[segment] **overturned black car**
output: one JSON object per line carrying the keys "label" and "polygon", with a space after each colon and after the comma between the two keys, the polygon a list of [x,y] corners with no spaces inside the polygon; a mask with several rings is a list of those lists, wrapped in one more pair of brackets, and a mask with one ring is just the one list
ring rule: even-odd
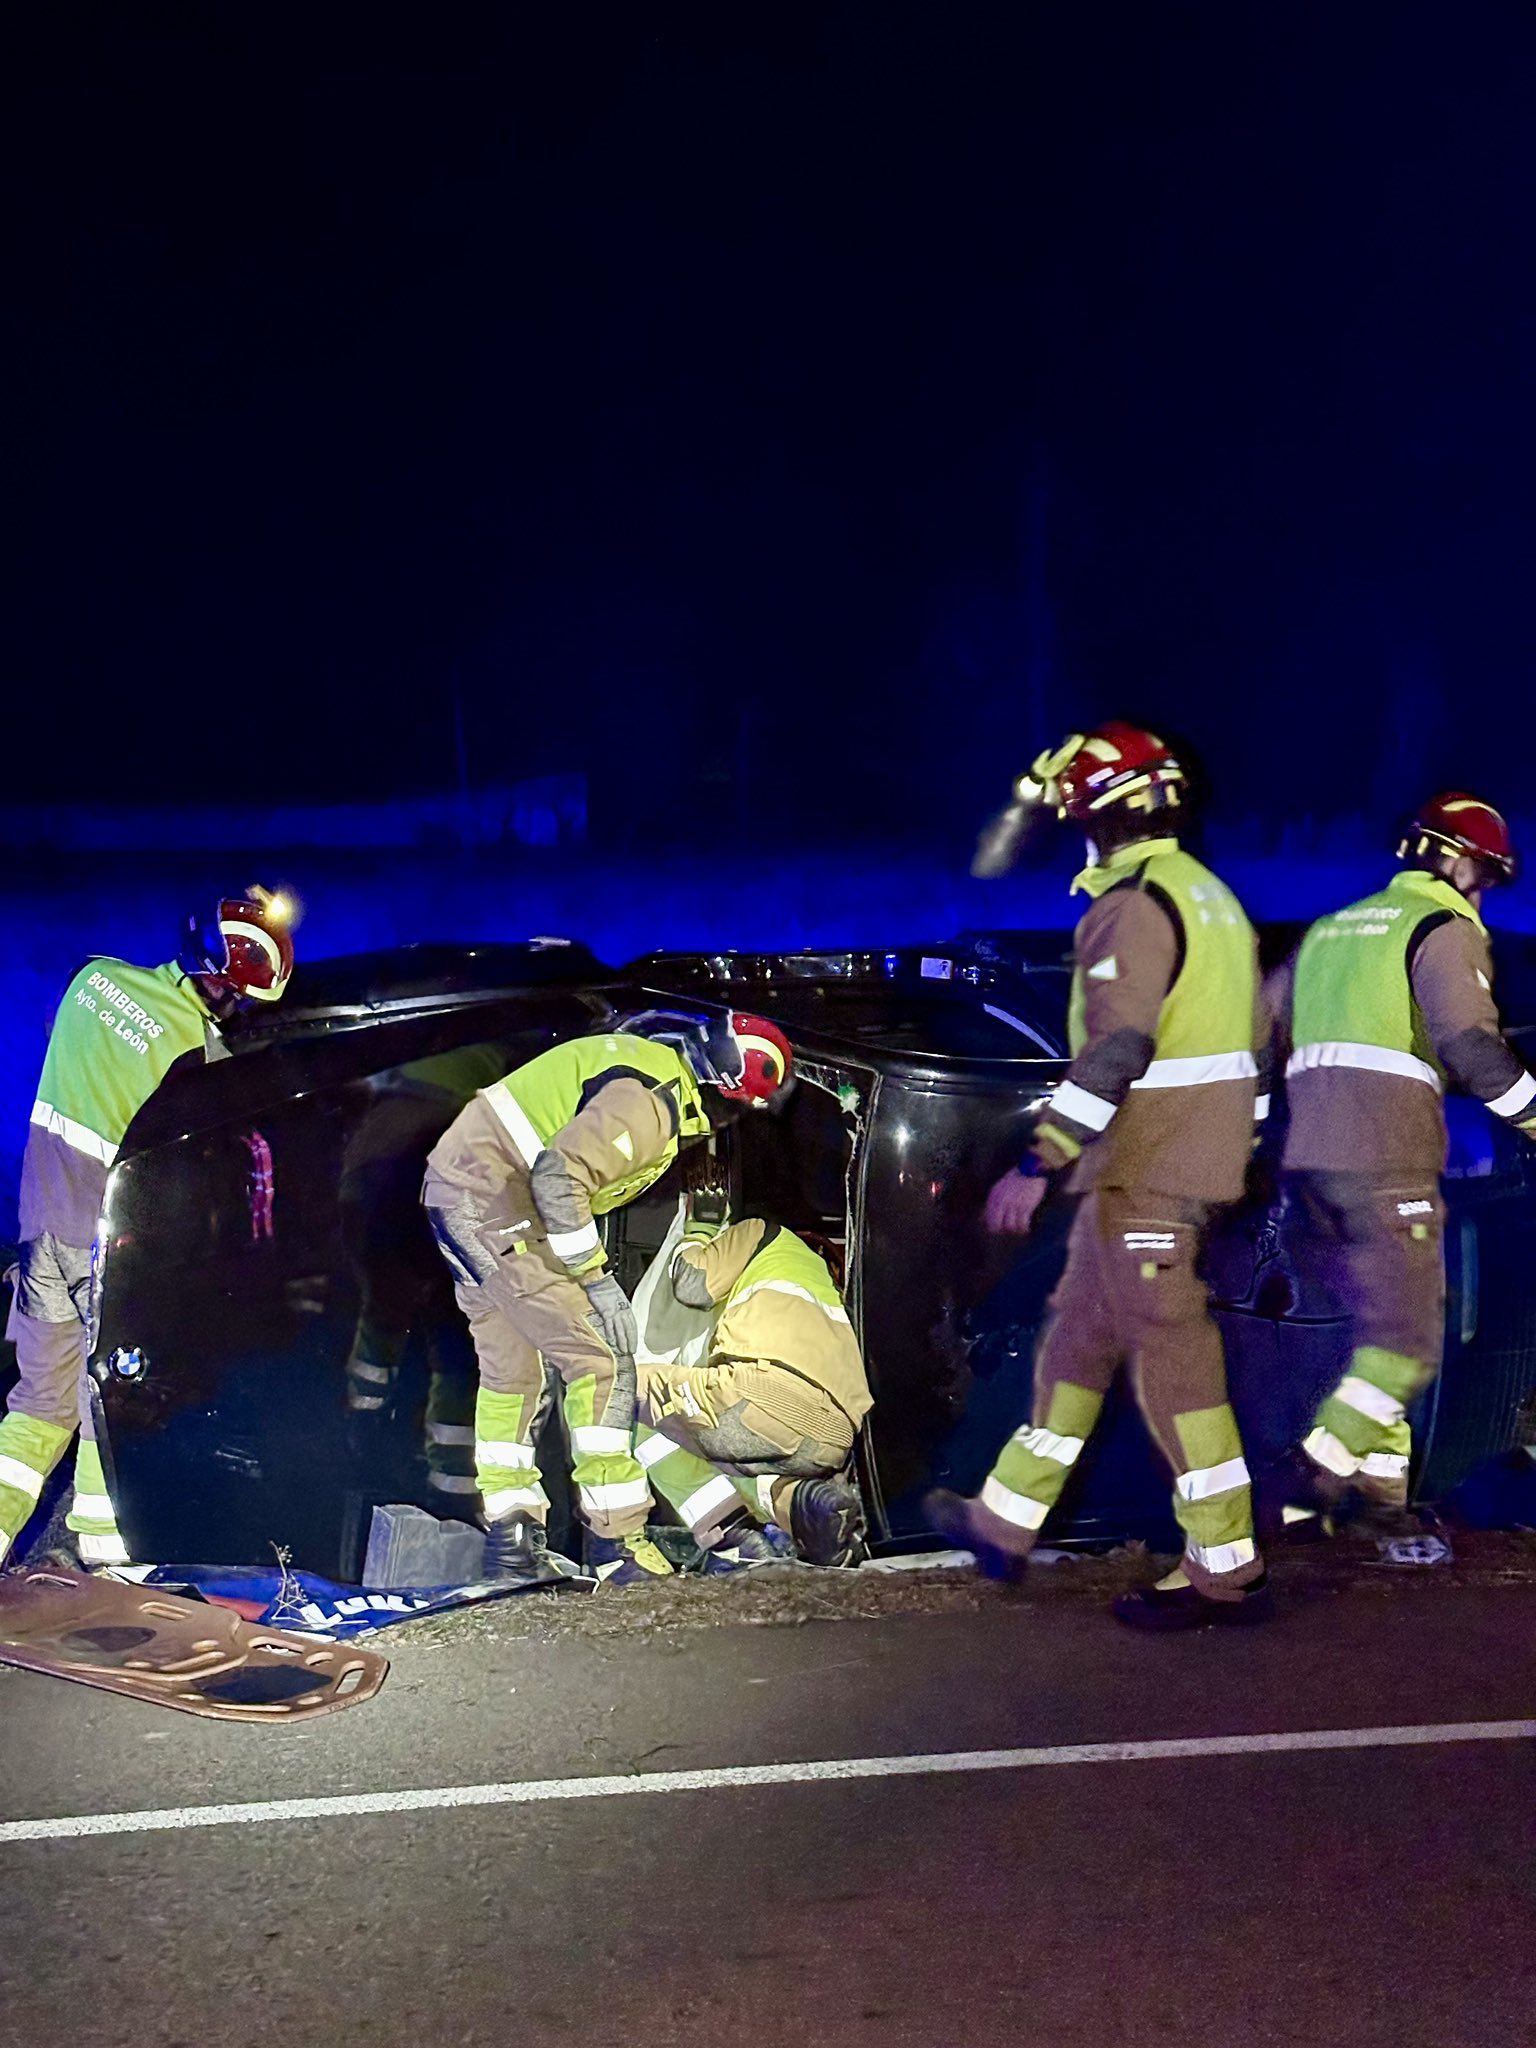
{"label": "overturned black car", "polygon": [[[1028,1408],[1031,1348],[1061,1255],[1064,1218],[1049,1207],[1027,1246],[991,1242],[978,1226],[985,1189],[1013,1159],[1030,1111],[1063,1071],[1068,974],[1062,934],[978,935],[927,949],[813,954],[652,956],[614,973],[573,943],[411,948],[301,967],[281,1010],[253,1020],[226,1061],[174,1073],[131,1128],[109,1187],[97,1360],[121,1524],[134,1557],[267,1564],[279,1546],[302,1568],[356,1580],[373,1504],[422,1497],[431,1435],[463,1438],[473,1402],[474,1359],[417,1199],[425,1154],[473,1091],[553,1043],[644,1008],[749,1008],[777,1020],[794,1044],[801,1082],[781,1116],[744,1119],[716,1140],[737,1213],[763,1213],[813,1237],[840,1263],[876,1402],[858,1453],[875,1547],[908,1548],[925,1538],[920,1500],[934,1483],[972,1491]],[[1536,1210],[1532,1171],[1517,1141],[1468,1103],[1454,1106],[1445,1370],[1416,1418],[1418,1498],[1438,1498],[1513,1436],[1517,1408],[1536,1383],[1536,1287],[1525,1251]],[[1344,1330],[1290,1258],[1284,1215],[1261,1189],[1225,1222],[1209,1252],[1238,1408],[1252,1455],[1291,1441],[1343,1361]],[[1175,1541],[1163,1477],[1131,1402],[1120,1398],[1081,1467],[1054,1539]],[[643,1199],[608,1219],[610,1258],[633,1288],[672,1224],[686,1161]],[[395,1347],[399,1387],[379,1424],[360,1437],[343,1392],[361,1330]],[[1507,1016],[1536,1015],[1536,980],[1518,947],[1503,966]],[[559,1473],[559,1443],[544,1447],[549,1477]]]}

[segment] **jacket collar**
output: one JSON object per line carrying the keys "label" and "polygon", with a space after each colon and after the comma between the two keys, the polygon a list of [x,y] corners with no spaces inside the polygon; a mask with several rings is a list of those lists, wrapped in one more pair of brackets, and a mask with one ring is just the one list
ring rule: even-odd
{"label": "jacket collar", "polygon": [[1152,858],[1180,851],[1178,840],[1171,836],[1159,836],[1127,843],[1102,860],[1093,856],[1073,881],[1070,893],[1082,892],[1096,899],[1136,872]]}

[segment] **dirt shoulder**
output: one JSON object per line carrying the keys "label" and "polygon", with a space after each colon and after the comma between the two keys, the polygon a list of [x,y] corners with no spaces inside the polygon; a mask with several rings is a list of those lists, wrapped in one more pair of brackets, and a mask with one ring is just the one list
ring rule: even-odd
{"label": "dirt shoulder", "polygon": [[[1043,1619],[1062,1605],[1100,1604],[1173,1564],[1133,1547],[1101,1557],[1072,1557],[1033,1566],[1018,1585],[984,1581],[971,1567],[834,1570],[779,1565],[716,1580],[689,1576],[619,1591],[527,1593],[384,1630],[375,1640],[387,1652],[392,1641],[443,1647],[478,1639],[529,1640],[640,1638],[733,1626],[800,1626],[811,1622],[874,1620],[923,1614],[1040,1611]],[[1536,1536],[1532,1535],[1457,1534],[1455,1562],[1427,1568],[1382,1566],[1367,1545],[1346,1539],[1299,1548],[1272,1560],[1280,1605],[1340,1596],[1389,1599],[1406,1585],[1449,1593],[1471,1586],[1527,1584],[1536,1592]]]}

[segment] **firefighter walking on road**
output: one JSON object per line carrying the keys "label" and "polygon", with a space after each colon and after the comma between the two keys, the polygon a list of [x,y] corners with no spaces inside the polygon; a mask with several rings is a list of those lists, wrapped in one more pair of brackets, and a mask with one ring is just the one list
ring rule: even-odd
{"label": "firefighter walking on road", "polygon": [[90,959],[69,984],[54,1021],[23,1158],[20,1194],[20,1257],[7,1335],[15,1343],[18,1379],[0,1424],[0,1562],[35,1509],[49,1475],[79,1428],[69,1526],[84,1565],[105,1566],[128,1562],[95,1433],[86,1372],[92,1311],[93,1256],[112,1166],[130,1122],[181,1057],[218,1057],[223,1050],[218,1026],[242,1004],[280,999],[292,970],[293,949],[286,903],[263,889],[220,902],[212,918],[191,917],[178,960],[149,970],[110,958]]}
{"label": "firefighter walking on road", "polygon": [[671,1574],[667,1561],[645,1533],[652,1494],[634,1448],[637,1328],[631,1304],[609,1267],[596,1219],[634,1200],[660,1179],[679,1154],[745,1107],[766,1107],[791,1077],[789,1044],[772,1022],[738,1013],[714,1021],[659,1015],[636,1019],[618,1031],[571,1040],[538,1056],[475,1095],[430,1153],[422,1198],[471,1330],[479,1365],[475,1458],[487,1528],[486,1576],[533,1580],[548,1575],[545,1530],[549,1503],[536,1468],[536,1444],[544,1407],[544,1360],[559,1374],[589,1566],[617,1586]]}
{"label": "firefighter walking on road", "polygon": [[1038,1115],[1024,1161],[991,1190],[986,1221],[994,1232],[1026,1235],[1052,1176],[1063,1175],[1079,1198],[1065,1262],[1036,1355],[1033,1415],[1005,1447],[977,1499],[942,1492],[928,1497],[933,1525],[976,1550],[984,1567],[1005,1573],[1027,1557],[1092,1432],[1118,1366],[1128,1360],[1136,1397],[1154,1440],[1174,1475],[1174,1512],[1186,1538],[1181,1566],[1157,1585],[1116,1600],[1117,1617],[1136,1627],[1184,1628],[1264,1617],[1269,1589],[1254,1537],[1249,1474],[1227,1392],[1223,1351],[1197,1261],[1212,1212],[1240,1196],[1253,1143],[1261,1035],[1255,936],[1236,898],[1215,875],[1181,848],[1173,830],[1187,784],[1181,764],[1155,733],[1112,723],[1037,760],[1027,794],[1086,829],[1091,859],[1073,886],[1091,899],[1076,932],[1070,1020],[1071,1067]]}
{"label": "firefighter walking on road", "polygon": [[1406,1534],[1411,1446],[1407,1408],[1434,1378],[1442,1354],[1444,1297],[1443,1210],[1439,1181],[1448,1142],[1442,1099],[1447,1082],[1482,1101],[1495,1117],[1528,1137],[1536,1136],[1536,1081],[1503,1036],[1493,996],[1491,946],[1479,912],[1483,893],[1516,871],[1508,826],[1494,807],[1462,793],[1438,795],[1418,811],[1397,848],[1402,867],[1382,891],[1315,923],[1267,990],[1279,1040],[1290,1046],[1286,1077],[1289,1124],[1282,1160],[1287,1203],[1302,1225],[1299,1248],[1309,1250],[1350,1315],[1352,1351],[1343,1377],[1321,1405],[1304,1442],[1263,1479],[1265,1514],[1331,1514],[1352,1495],[1380,1536]]}
{"label": "firefighter walking on road", "polygon": [[723,1195],[706,1189],[691,1196],[683,1242],[671,1260],[670,1283],[681,1304],[712,1315],[707,1355],[698,1365],[640,1365],[638,1455],[650,1478],[711,1557],[723,1564],[773,1561],[778,1553],[763,1539],[763,1528],[784,1532],[803,1561],[830,1566],[853,1566],[866,1554],[861,1499],[848,1471],[858,1430],[872,1406],[863,1358],[834,1276],[819,1252],[794,1232],[757,1217],[729,1224]]}

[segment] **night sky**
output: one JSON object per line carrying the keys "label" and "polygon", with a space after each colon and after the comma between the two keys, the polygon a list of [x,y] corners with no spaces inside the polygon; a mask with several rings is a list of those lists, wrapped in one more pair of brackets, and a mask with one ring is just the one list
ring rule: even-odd
{"label": "night sky", "polygon": [[1185,732],[1204,753],[1223,813],[1274,828],[1295,815],[1390,814],[1429,785],[1469,781],[1516,808],[1531,656],[1536,15],[1525,6],[635,5],[365,9],[30,9],[7,30],[6,442],[15,527],[0,570],[14,801],[382,797],[453,786],[462,742],[472,782],[585,770],[599,835],[638,820],[809,842],[832,829],[915,837],[977,816],[1035,748],[1088,718],[1122,712]]}

